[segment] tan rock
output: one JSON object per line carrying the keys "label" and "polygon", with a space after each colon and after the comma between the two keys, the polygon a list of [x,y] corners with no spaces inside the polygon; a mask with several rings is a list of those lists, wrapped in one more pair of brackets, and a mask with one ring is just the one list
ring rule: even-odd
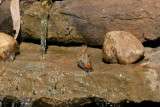
{"label": "tan rock", "polygon": [[144,48],[140,41],[133,35],[131,33],[123,31],[111,31],[113,32],[108,32],[105,37],[105,39],[103,45],[103,59],[108,62],[110,63],[114,63],[127,64],[133,63],[137,61],[144,56]]}
{"label": "tan rock", "polygon": [[[148,41],[157,40],[160,38],[160,11],[159,13],[160,5],[159,0],[123,0],[123,2],[120,0],[93,0],[77,0],[61,0],[59,1],[55,1],[53,4],[49,14],[48,28],[48,32],[47,41],[51,42],[55,45],[55,42],[66,43],[86,43],[90,45],[103,45],[104,39],[107,32],[114,31],[126,31],[131,33],[137,37],[143,44],[143,42],[147,43]],[[22,25],[21,29],[23,33],[22,38],[31,41],[36,40],[40,41],[40,11],[41,5],[40,1],[36,0],[30,0],[26,2],[26,0],[20,0],[21,7],[21,17]],[[0,7],[0,31],[11,35],[15,34],[12,26],[12,20],[10,14],[10,0],[5,0]]]}
{"label": "tan rock", "polygon": [[19,46],[16,40],[12,37],[4,33],[0,33],[0,61],[3,60],[5,60],[9,58],[13,60],[14,60],[15,56],[15,53],[19,51]]}

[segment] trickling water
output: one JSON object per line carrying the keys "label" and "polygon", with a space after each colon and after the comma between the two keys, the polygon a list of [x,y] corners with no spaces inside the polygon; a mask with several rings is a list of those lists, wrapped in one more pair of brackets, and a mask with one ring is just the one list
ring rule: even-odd
{"label": "trickling water", "polygon": [[41,53],[42,59],[44,57],[46,46],[46,40],[47,32],[48,18],[48,14],[50,9],[52,5],[52,0],[42,0],[41,3]]}

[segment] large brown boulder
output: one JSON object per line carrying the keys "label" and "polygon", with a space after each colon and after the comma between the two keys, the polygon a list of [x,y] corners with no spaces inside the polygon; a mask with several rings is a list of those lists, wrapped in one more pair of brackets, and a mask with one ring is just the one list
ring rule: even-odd
{"label": "large brown boulder", "polygon": [[137,61],[144,56],[144,48],[140,41],[133,35],[130,33],[122,31],[111,31],[113,32],[108,32],[106,35],[105,40],[103,46],[103,59],[108,62],[110,63],[114,63],[127,64],[133,63]]}
{"label": "large brown boulder", "polygon": [[[130,32],[133,34],[142,42],[150,40],[155,40],[160,37],[160,31],[159,33],[160,27],[160,14],[159,9],[160,7],[159,0],[123,0],[123,2],[119,0],[64,0],[62,1],[55,1],[51,9],[50,14],[48,28],[48,41],[54,42],[73,43],[87,43],[91,45],[102,45],[104,40],[105,34],[110,31],[125,31]],[[23,34],[23,38],[29,38],[37,40],[41,39],[40,38],[40,2],[35,0],[30,1],[22,0],[21,3],[22,27]],[[0,30],[1,32],[5,24],[0,22]],[[5,11],[0,9],[0,14]],[[1,4],[1,8],[5,3],[6,1]]]}
{"label": "large brown boulder", "polygon": [[110,31],[125,31],[130,32],[134,35],[142,42],[146,41],[147,40],[154,40],[160,37],[160,31],[159,33],[160,27],[160,11],[159,13],[160,5],[159,0],[122,0],[124,1],[118,0],[76,0],[76,1],[69,4],[64,8],[63,13],[72,17],[75,25],[77,26],[78,31],[82,34],[89,44],[97,44],[99,45],[103,43],[104,39],[106,33]]}

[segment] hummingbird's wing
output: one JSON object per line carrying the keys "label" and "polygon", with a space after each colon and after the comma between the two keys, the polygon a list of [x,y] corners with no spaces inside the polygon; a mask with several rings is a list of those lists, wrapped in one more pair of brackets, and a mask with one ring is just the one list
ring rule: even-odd
{"label": "hummingbird's wing", "polygon": [[85,69],[85,67],[84,63],[80,60],[77,61],[78,66],[82,68],[83,69]]}
{"label": "hummingbird's wing", "polygon": [[[85,63],[83,61],[79,60],[78,59],[77,63],[80,68],[84,69],[85,72],[91,72],[92,71],[92,67],[89,67],[91,66],[87,64],[86,66]],[[89,61],[89,63],[90,63],[90,62]],[[87,67],[87,65],[88,65],[88,66]]]}

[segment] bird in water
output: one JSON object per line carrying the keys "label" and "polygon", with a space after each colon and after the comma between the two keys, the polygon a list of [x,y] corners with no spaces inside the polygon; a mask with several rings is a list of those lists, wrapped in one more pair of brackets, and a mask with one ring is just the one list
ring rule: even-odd
{"label": "bird in water", "polygon": [[78,54],[78,58],[77,63],[80,68],[84,69],[85,72],[89,72],[93,71],[90,59],[89,58],[89,54],[87,52],[87,46],[85,45],[82,46],[82,51]]}

